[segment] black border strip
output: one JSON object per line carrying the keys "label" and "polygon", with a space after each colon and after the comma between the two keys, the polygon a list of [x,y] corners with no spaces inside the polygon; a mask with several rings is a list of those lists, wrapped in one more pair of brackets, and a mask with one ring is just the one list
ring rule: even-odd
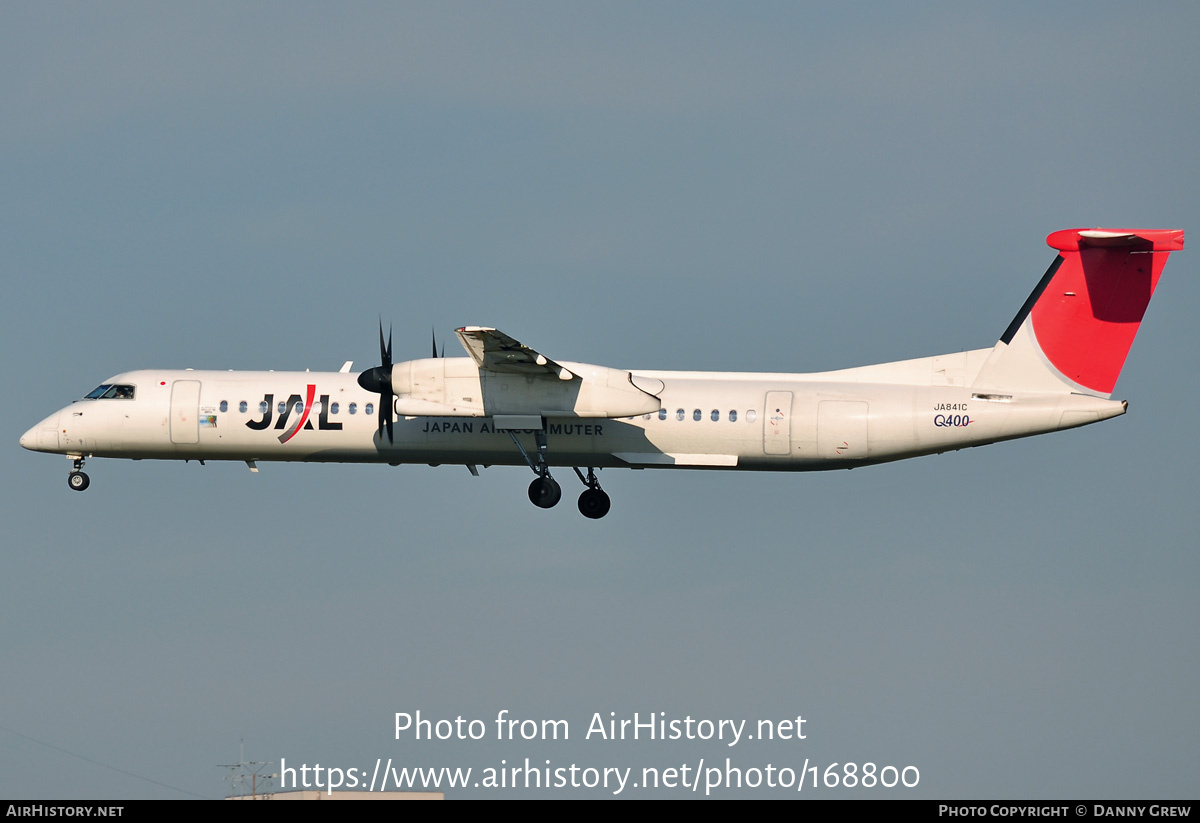
{"label": "black border strip", "polygon": [[1000,338],[1002,343],[1009,344],[1024,321],[1047,287],[1057,271],[1064,261],[1064,257],[1060,254],[1052,263],[1042,278]]}

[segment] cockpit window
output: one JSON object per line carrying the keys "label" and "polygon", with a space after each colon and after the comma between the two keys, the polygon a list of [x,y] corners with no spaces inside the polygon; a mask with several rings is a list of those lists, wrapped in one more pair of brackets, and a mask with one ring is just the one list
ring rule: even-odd
{"label": "cockpit window", "polygon": [[134,399],[135,389],[134,385],[114,384],[103,384],[86,395],[84,399]]}

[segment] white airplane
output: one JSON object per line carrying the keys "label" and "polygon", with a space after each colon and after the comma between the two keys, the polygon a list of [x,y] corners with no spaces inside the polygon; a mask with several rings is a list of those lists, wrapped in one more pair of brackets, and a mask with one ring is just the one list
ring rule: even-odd
{"label": "white airplane", "polygon": [[994,347],[831,372],[796,374],[627,370],[551,359],[492,328],[469,326],[455,331],[470,358],[433,357],[394,364],[380,324],[381,364],[354,376],[348,361],[338,373],[145,370],[116,374],[81,399],[45,418],[19,438],[25,449],[62,454],[72,461],[69,488],[82,492],[90,483],[82,468],[87,457],[243,461],[255,472],[259,461],[360,462],[462,464],[477,476],[479,465],[526,465],[536,474],[528,493],[534,505],[550,509],[562,498],[551,467],[571,467],[586,487],[577,504],[587,518],[603,518],[611,506],[595,475],[598,468],[671,468],[800,471],[852,468],[1077,427],[1123,414],[1128,403],[1109,398],[1169,253],[1184,248],[1183,230],[1075,229],[1051,233],[1046,242],[1060,253]]}

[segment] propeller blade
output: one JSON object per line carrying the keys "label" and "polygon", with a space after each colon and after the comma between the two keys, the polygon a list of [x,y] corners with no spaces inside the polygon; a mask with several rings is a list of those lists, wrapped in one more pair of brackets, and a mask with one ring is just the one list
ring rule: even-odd
{"label": "propeller blade", "polygon": [[437,348],[436,334],[435,330],[431,327],[431,339],[432,357],[437,359],[438,355]]}
{"label": "propeller blade", "polygon": [[359,374],[357,382],[363,389],[380,395],[378,418],[380,430],[386,429],[389,443],[394,443],[393,421],[394,397],[391,381],[392,361],[392,331],[390,327],[385,341],[382,325],[382,320],[380,317],[379,334],[381,365],[373,367]]}
{"label": "propeller blade", "polygon": [[380,353],[382,364],[385,368],[391,366],[392,332],[390,325],[385,346],[381,319],[379,325],[380,349]]}
{"label": "propeller blade", "polygon": [[380,428],[386,428],[389,443],[394,443],[392,410],[393,406],[392,398],[392,394],[389,390],[380,398],[379,417]]}

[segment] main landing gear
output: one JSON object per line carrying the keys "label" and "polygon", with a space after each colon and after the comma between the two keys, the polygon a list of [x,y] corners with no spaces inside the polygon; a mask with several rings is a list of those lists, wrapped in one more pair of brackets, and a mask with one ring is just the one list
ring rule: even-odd
{"label": "main landing gear", "polygon": [[84,461],[83,457],[73,458],[73,469],[68,476],[68,484],[71,489],[75,491],[84,491],[90,486],[90,479],[88,475],[82,471]]}
{"label": "main landing gear", "polygon": [[531,502],[536,506],[547,509],[553,507],[560,501],[562,494],[561,487],[547,472],[533,480],[529,486],[528,493]]}
{"label": "main landing gear", "polygon": [[598,519],[603,517],[609,512],[611,505],[610,497],[601,489],[593,468],[589,467],[586,478],[577,467],[573,469],[576,474],[588,487],[580,496],[578,500],[578,507],[581,514],[590,519]]}
{"label": "main landing gear", "polygon": [[[552,508],[560,502],[562,495],[561,485],[551,476],[546,460],[547,440],[545,430],[534,432],[537,448],[536,461],[524,448],[513,431],[507,432],[529,466],[537,476],[529,485],[528,494],[530,501],[536,506],[546,509]],[[579,497],[578,506],[580,513],[591,519],[598,519],[603,517],[609,512],[611,505],[610,497],[601,489],[593,467],[589,467],[586,476],[577,468],[573,469],[582,482],[588,487]]]}

